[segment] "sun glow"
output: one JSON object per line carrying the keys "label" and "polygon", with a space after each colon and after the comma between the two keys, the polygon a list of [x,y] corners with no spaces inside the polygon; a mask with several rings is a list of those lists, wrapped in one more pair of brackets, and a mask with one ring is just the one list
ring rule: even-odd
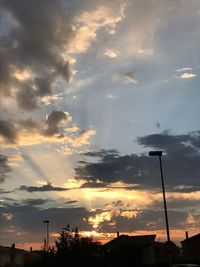
{"label": "sun glow", "polygon": [[16,69],[13,74],[13,76],[19,80],[20,81],[22,81],[27,80],[31,78],[33,74],[29,71],[27,70],[18,70]]}

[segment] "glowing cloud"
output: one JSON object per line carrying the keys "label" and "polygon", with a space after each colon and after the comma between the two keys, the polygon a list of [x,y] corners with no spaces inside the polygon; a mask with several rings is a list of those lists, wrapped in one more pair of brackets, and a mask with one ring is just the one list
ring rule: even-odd
{"label": "glowing cloud", "polygon": [[116,51],[111,49],[107,49],[104,54],[104,55],[109,57],[112,58],[116,58],[117,57],[119,53]]}
{"label": "glowing cloud", "polygon": [[92,41],[96,38],[98,29],[108,27],[109,31],[114,30],[117,24],[118,23],[123,19],[124,15],[124,13],[125,5],[122,5],[119,11],[119,14],[113,14],[112,10],[103,6],[101,6],[95,10],[90,12],[81,12],[77,15],[75,17],[73,21],[73,30],[74,36],[69,44],[68,49],[69,53],[82,53],[86,51],[89,47]]}
{"label": "glowing cloud", "polygon": [[3,218],[7,221],[11,221],[13,219],[13,215],[10,213],[3,213]]}
{"label": "glowing cloud", "polygon": [[72,119],[68,112],[60,111],[52,111],[50,114],[46,115],[46,120],[40,123],[35,121],[30,118],[20,121],[10,122],[4,121],[0,121],[1,128],[0,133],[0,139],[5,147],[16,147],[29,146],[38,144],[43,143],[52,143],[59,144],[62,146],[58,150],[69,154],[74,150],[84,145],[88,145],[90,137],[96,134],[96,131],[93,129],[87,129],[80,132],[79,128],[73,122],[72,124]]}
{"label": "glowing cloud", "polygon": [[183,73],[178,77],[181,79],[188,79],[196,77],[197,75],[193,73],[189,73],[185,72]]}

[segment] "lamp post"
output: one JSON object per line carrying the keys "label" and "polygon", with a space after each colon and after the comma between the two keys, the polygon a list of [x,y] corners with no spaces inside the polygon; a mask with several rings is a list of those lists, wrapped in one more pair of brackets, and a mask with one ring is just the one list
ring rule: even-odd
{"label": "lamp post", "polygon": [[42,222],[46,224],[46,251],[48,251],[49,245],[49,220],[45,220]]}
{"label": "lamp post", "polygon": [[165,217],[166,227],[167,237],[167,241],[170,241],[170,236],[169,227],[168,218],[167,209],[165,193],[165,189],[163,173],[161,157],[162,157],[162,151],[150,151],[149,154],[149,156],[158,156],[159,158],[160,171],[161,177],[162,186],[163,198],[164,207]]}

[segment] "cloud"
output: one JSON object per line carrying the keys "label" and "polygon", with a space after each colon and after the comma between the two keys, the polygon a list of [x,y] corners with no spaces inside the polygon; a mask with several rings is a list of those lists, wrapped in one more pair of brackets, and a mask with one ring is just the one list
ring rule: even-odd
{"label": "cloud", "polygon": [[40,99],[42,103],[44,103],[46,105],[51,105],[53,103],[57,102],[59,100],[63,99],[62,95],[60,94],[56,94],[49,96],[45,96]]}
{"label": "cloud", "polygon": [[110,5],[100,5],[97,3],[89,9],[83,5],[83,9],[70,11],[72,4],[66,5],[62,0],[46,0],[48,1],[30,0],[28,4],[25,0],[21,2],[19,7],[14,0],[1,0],[3,19],[2,23],[7,26],[1,36],[1,62],[4,67],[0,69],[1,91],[3,96],[15,98],[19,108],[30,112],[35,109],[39,108],[43,103],[48,104],[50,99],[52,100],[52,92],[56,83],[62,83],[69,82],[75,72],[71,69],[75,62],[74,55],[86,52],[89,48],[91,44],[97,37],[99,29],[104,29],[109,35],[109,31],[114,31],[118,23],[123,19],[125,6],[124,4],[118,4],[115,12],[111,9]]}
{"label": "cloud", "polygon": [[72,124],[72,119],[68,112],[62,111],[53,111],[47,115],[45,120],[40,122],[35,121],[31,118],[26,119],[12,122],[4,121],[0,121],[2,128],[0,132],[0,137],[2,137],[2,142],[4,146],[9,147],[26,146],[43,143],[43,142],[60,144],[62,146],[57,150],[64,152],[72,153],[73,149],[76,149],[82,146],[89,144],[89,138],[97,133],[94,129],[86,129],[81,131],[73,122]]}
{"label": "cloud", "polygon": [[8,121],[2,120],[0,120],[0,135],[4,138],[5,138],[6,141],[13,143],[16,141],[17,137],[17,129],[16,129],[14,124]]}
{"label": "cloud", "polygon": [[159,122],[156,122],[156,128],[160,129],[161,126]]}
{"label": "cloud", "polygon": [[[11,167],[10,169],[7,157],[1,154],[0,155],[0,183],[4,182],[7,176],[7,174],[11,171]],[[6,192],[5,190],[4,193]]]}
{"label": "cloud", "polygon": [[183,73],[178,77],[181,79],[188,79],[196,77],[197,75],[193,73],[189,73],[185,72]]}
{"label": "cloud", "polygon": [[64,191],[69,190],[68,188],[60,187],[54,187],[51,182],[47,182],[47,184],[40,186],[29,186],[23,185],[18,188],[18,190],[22,191],[33,192],[41,192],[56,191]]}
{"label": "cloud", "polygon": [[138,82],[133,73],[131,72],[126,72],[128,73],[118,74],[114,75],[113,78],[114,81],[120,81],[125,83],[128,84],[132,83],[133,84],[137,84]]}
{"label": "cloud", "polygon": [[196,192],[200,191],[200,185],[193,185],[195,186],[191,185],[187,185],[179,184],[181,185],[174,186],[172,189],[173,192],[185,193],[189,193]]}
{"label": "cloud", "polygon": [[[44,96],[51,95],[52,85],[56,79],[62,79],[69,82],[71,73],[68,61],[61,56],[65,49],[66,43],[68,43],[72,34],[72,30],[69,19],[60,1],[54,1],[50,0],[43,2],[31,0],[29,4],[25,1],[21,2],[20,7],[12,0],[5,1],[1,1],[5,19],[4,23],[9,23],[7,28],[11,30],[5,33],[4,40],[5,38],[2,56],[2,62],[4,62],[4,67],[0,74],[2,84],[1,89],[4,93],[8,91],[7,95],[12,97],[16,96],[17,102],[19,107],[28,111],[31,111],[39,106],[39,98]],[[11,16],[13,24],[7,19]],[[33,14],[33,16],[27,16],[27,14]]]}
{"label": "cloud", "polygon": [[118,56],[118,52],[114,50],[110,49],[107,49],[104,54],[104,55],[109,57],[112,58],[116,58]]}
{"label": "cloud", "polygon": [[47,116],[46,120],[47,128],[45,130],[45,134],[50,136],[59,132],[58,129],[59,124],[63,121],[65,121],[67,123],[71,121],[72,119],[69,115],[69,113],[61,111],[53,111]]}
{"label": "cloud", "polygon": [[[125,200],[119,199],[118,200],[106,203],[103,207],[90,210],[90,211],[82,207],[61,208],[61,207],[42,208],[37,206],[49,200],[43,199],[27,199],[19,203],[7,200],[5,202],[0,208],[1,212],[1,236],[2,240],[9,240],[13,238],[13,233],[22,233],[21,238],[19,242],[32,242],[40,240],[42,243],[43,230],[42,223],[44,219],[50,219],[51,233],[58,233],[65,225],[69,223],[71,227],[78,226],[80,230],[91,231],[95,229],[99,232],[116,233],[116,231],[125,232],[148,231],[154,231],[157,233],[165,228],[165,223],[162,198],[157,199],[159,200],[150,201],[145,204],[144,207],[138,208],[136,202],[131,203],[129,199]],[[188,228],[198,229],[200,217],[196,209],[200,200],[180,197],[173,198],[167,197],[169,222],[171,229],[179,229],[184,231],[186,224]],[[77,202],[72,200],[66,201],[58,199],[58,203],[53,203],[63,207],[63,204],[72,204]],[[195,212],[190,211],[193,208]],[[3,214],[7,214],[7,216],[3,216]],[[12,217],[12,219],[7,219]]]}
{"label": "cloud", "polygon": [[[120,232],[124,232],[147,231],[156,231],[160,230],[165,229],[165,223],[163,207],[161,202],[154,202],[153,204],[145,206],[145,209],[134,209],[129,206],[125,201],[120,200],[115,202],[107,203],[104,208],[93,210],[88,220],[88,222],[92,225],[94,229],[104,232],[115,232],[119,230]],[[169,220],[171,228],[176,229],[184,229],[187,218],[189,213],[183,209],[179,210],[174,210],[169,207],[168,212]],[[200,215],[195,222],[196,226],[198,226]]]}
{"label": "cloud", "polygon": [[[184,196],[181,196],[180,194],[175,197],[168,196],[167,199],[167,208],[171,210],[183,210],[189,212],[191,212],[192,209],[195,209],[195,211],[197,207],[199,202],[199,198],[192,198]],[[155,200],[157,201],[153,201],[150,206],[153,209],[161,209],[162,211],[163,205],[163,201],[161,200]]]}
{"label": "cloud", "polygon": [[23,205],[38,206],[45,204],[45,203],[49,201],[46,199],[26,199],[24,200],[23,201]]}
{"label": "cloud", "polygon": [[[165,153],[163,156],[163,165],[166,185],[168,190],[178,190],[177,186],[182,185],[185,191],[191,191],[190,186],[195,187],[197,191],[200,185],[198,172],[200,156],[199,146],[200,142],[200,131],[192,132],[185,135],[173,135],[168,132],[164,132],[160,134],[154,134],[137,138],[138,143],[149,150],[156,149],[161,149]],[[138,185],[137,189],[141,189],[144,190],[145,188],[152,189],[160,188],[160,183],[158,163],[156,158],[149,157],[148,153],[139,155],[135,154],[121,156],[120,154],[112,153],[104,151],[97,153],[90,153],[94,156],[98,155],[101,159],[99,161],[91,162],[88,161],[82,162],[82,166],[75,167],[75,175],[76,179],[86,180],[88,182],[94,182],[98,180],[103,183],[110,184],[120,181],[129,184]]]}
{"label": "cloud", "polygon": [[96,151],[87,151],[83,153],[82,154],[82,155],[92,157],[100,157],[98,158],[107,157],[113,157],[118,156],[118,151],[114,149],[107,150],[103,149],[102,150]]}
{"label": "cloud", "polygon": [[106,98],[112,100],[116,98],[116,96],[111,94],[108,94],[107,93]]}
{"label": "cloud", "polygon": [[[1,189],[0,189],[0,193],[1,195],[4,194],[8,194],[14,192],[12,191]],[[0,181],[1,183],[1,179]]]}
{"label": "cloud", "polygon": [[75,200],[70,200],[65,202],[67,204],[73,204],[79,202]]}
{"label": "cloud", "polygon": [[103,189],[107,188],[108,185],[106,183],[95,181],[96,182],[92,181],[91,182],[87,182],[81,185],[81,188],[105,188]]}
{"label": "cloud", "polygon": [[76,29],[75,33],[73,37],[73,41],[69,44],[69,51],[72,53],[81,53],[86,51],[89,47],[92,41],[96,38],[97,34],[97,31],[101,28],[106,28],[108,32],[113,31],[115,30],[117,23],[118,23],[123,19],[124,15],[125,5],[121,4],[118,10],[114,13],[112,9],[108,6],[104,5],[97,6],[94,10],[79,12],[74,18],[74,24]]}
{"label": "cloud", "polygon": [[190,67],[184,67],[179,69],[175,70],[178,72],[192,71],[193,69]]}
{"label": "cloud", "polygon": [[[18,204],[20,205],[10,204],[6,203],[3,207],[0,207],[1,213],[1,232],[0,233],[2,242],[5,244],[8,242],[12,242],[13,238],[13,232],[16,236],[16,243],[37,242],[43,242],[44,228],[43,221],[47,219],[50,221],[50,233],[58,233],[69,223],[72,228],[77,226],[82,230],[87,230],[89,231],[93,228],[87,223],[87,219],[89,215],[89,211],[82,207],[55,208],[49,208],[43,209],[34,205]],[[7,220],[2,215],[6,213],[7,214],[12,214],[13,216],[12,220]],[[17,237],[19,233],[19,238]]]}
{"label": "cloud", "polygon": [[42,129],[42,125],[39,123],[35,121],[31,118],[27,118],[29,119],[21,120],[19,122],[19,126],[23,129],[27,131],[41,131]]}

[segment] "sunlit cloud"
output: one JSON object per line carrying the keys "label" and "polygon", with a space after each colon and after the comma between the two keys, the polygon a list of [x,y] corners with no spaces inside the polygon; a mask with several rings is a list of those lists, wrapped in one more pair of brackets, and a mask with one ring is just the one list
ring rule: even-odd
{"label": "sunlit cloud", "polygon": [[40,99],[43,104],[46,105],[51,105],[53,103],[63,99],[63,96],[61,95],[56,94],[54,95],[41,97]]}
{"label": "sunlit cloud", "polygon": [[93,216],[89,217],[88,221],[91,225],[92,223],[92,225],[94,229],[98,229],[100,223],[104,222],[105,221],[110,222],[112,217],[112,213],[108,211],[102,211],[102,212],[98,214],[93,217],[91,217]]}
{"label": "sunlit cloud", "polygon": [[118,56],[119,52],[116,51],[111,49],[107,49],[104,54],[104,55],[109,57],[112,58],[116,58]]}
{"label": "sunlit cloud", "polygon": [[109,226],[114,227],[116,224],[116,218],[119,217],[123,217],[128,219],[135,218],[137,217],[140,212],[138,211],[140,210],[131,210],[129,206],[126,202],[119,200],[118,201],[114,201],[105,205],[105,209],[100,209],[94,210],[92,211],[96,214],[94,216],[90,216],[88,220],[88,222],[92,225],[94,229],[98,230],[101,224],[106,222]]}
{"label": "sunlit cloud", "polygon": [[4,217],[6,221],[11,221],[13,219],[13,215],[10,213],[3,213],[3,217]]}
{"label": "sunlit cloud", "polygon": [[90,12],[85,12],[87,11],[81,12],[75,16],[73,23],[73,28],[74,36],[71,41],[68,48],[69,53],[82,53],[86,51],[90,46],[92,41],[96,38],[97,34],[97,32],[100,28],[104,28],[107,27],[109,32],[110,31],[115,30],[116,25],[123,19],[124,15],[125,5],[122,5],[120,9],[119,10],[119,14],[113,14],[112,10],[103,6],[101,6],[95,10]]}
{"label": "sunlit cloud", "polygon": [[13,76],[19,80],[20,81],[22,81],[30,79],[32,76],[34,74],[27,70],[14,70],[13,75]]}
{"label": "sunlit cloud", "polygon": [[89,145],[89,138],[97,133],[94,129],[88,129],[81,131],[76,124],[72,123],[72,119],[68,112],[62,111],[52,111],[51,113],[46,115],[46,120],[40,123],[35,121],[30,118],[26,120],[13,122],[13,123],[5,121],[0,121],[2,128],[0,131],[0,139],[4,145],[4,147],[18,147],[29,146],[44,143],[52,143],[60,145],[57,149],[60,151],[67,153],[71,153],[73,150],[85,145]]}
{"label": "sunlit cloud", "polygon": [[188,79],[193,78],[197,76],[197,74],[184,72],[185,73],[183,73],[177,78],[184,79]]}

